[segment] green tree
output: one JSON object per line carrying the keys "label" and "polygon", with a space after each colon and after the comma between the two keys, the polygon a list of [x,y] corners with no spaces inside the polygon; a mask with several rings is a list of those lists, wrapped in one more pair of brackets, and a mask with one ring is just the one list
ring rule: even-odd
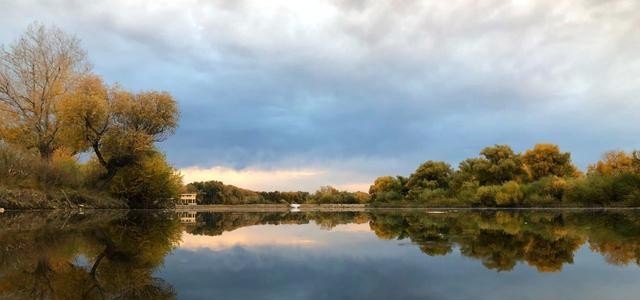
{"label": "green tree", "polygon": [[331,186],[323,186],[310,197],[310,201],[314,203],[327,203],[350,204],[363,203],[367,202],[369,197],[366,193],[358,192],[353,193],[346,191],[340,191],[335,188]]}
{"label": "green tree", "polygon": [[482,157],[476,158],[470,158],[463,161],[459,164],[459,168],[455,175],[454,189],[459,189],[464,182],[476,181],[481,185],[499,185],[505,182],[513,180],[518,180],[525,175],[522,160],[519,154],[515,153],[508,145],[494,145],[496,146],[486,147],[480,153]]}
{"label": "green tree", "polygon": [[404,186],[405,180],[401,177],[384,176],[376,178],[374,184],[370,186],[369,193],[372,202],[379,201],[385,202],[386,201],[395,201],[402,200],[404,196]]}
{"label": "green tree", "polygon": [[522,160],[519,154],[515,153],[508,145],[497,145],[484,148],[480,153],[488,164],[481,169],[481,174],[485,176],[484,183],[501,184],[507,181],[520,179],[518,178],[524,174]]}
{"label": "green tree", "polygon": [[164,155],[158,152],[155,152],[145,157],[134,165],[127,166],[118,173],[109,184],[109,188],[114,196],[127,200],[131,208],[148,208],[169,207],[173,205],[173,199],[178,196],[182,187],[182,179],[179,173],[166,162]]}
{"label": "green tree", "polygon": [[420,165],[416,170],[409,178],[406,185],[409,190],[422,189],[426,188],[431,189],[441,188],[442,189],[448,189],[453,172],[453,171],[449,164],[441,161],[427,161]]}
{"label": "green tree", "polygon": [[198,201],[199,204],[237,204],[260,203],[264,202],[267,199],[260,193],[230,185],[226,185],[219,181],[208,181],[206,182],[198,182],[190,183],[187,187],[200,195]]}
{"label": "green tree", "polygon": [[322,186],[321,188],[314,193],[311,197],[312,202],[317,203],[339,203],[340,199],[340,191],[335,188],[331,186]]}

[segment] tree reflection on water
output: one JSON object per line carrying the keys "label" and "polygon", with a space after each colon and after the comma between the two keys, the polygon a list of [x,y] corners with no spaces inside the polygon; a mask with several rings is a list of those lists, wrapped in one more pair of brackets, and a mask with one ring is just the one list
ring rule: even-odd
{"label": "tree reflection on water", "polygon": [[93,211],[82,214],[66,212],[5,213],[0,219],[0,298],[17,299],[175,299],[177,294],[170,283],[164,281],[156,275],[165,258],[179,244],[182,232],[198,235],[215,236],[247,226],[267,224],[305,224],[314,223],[328,231],[341,224],[366,224],[377,238],[387,240],[406,240],[429,256],[447,256],[457,251],[464,256],[480,261],[486,268],[497,271],[511,271],[518,263],[525,263],[541,272],[559,272],[564,265],[573,263],[577,250],[586,244],[591,251],[603,256],[608,263],[616,265],[640,264],[640,214],[630,210],[604,211],[453,211],[441,214],[428,214],[417,211],[268,213],[193,213],[181,219],[181,213],[144,211]]}
{"label": "tree reflection on water", "polygon": [[85,215],[51,212],[45,212],[3,215],[1,219],[0,239],[3,246],[0,250],[0,295],[7,298],[32,299],[172,299],[175,295],[171,285],[153,276],[154,271],[158,268],[180,238],[180,223],[172,216],[165,213],[132,212],[102,212]]}

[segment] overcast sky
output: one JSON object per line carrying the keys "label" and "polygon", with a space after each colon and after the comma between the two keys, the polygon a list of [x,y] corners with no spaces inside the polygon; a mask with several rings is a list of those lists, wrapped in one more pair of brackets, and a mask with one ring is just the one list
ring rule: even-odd
{"label": "overcast sky", "polygon": [[185,174],[185,181],[215,179],[255,189],[276,190],[314,190],[325,183],[349,190],[366,190],[373,179],[380,175],[408,175],[425,159],[444,160],[456,166],[461,159],[477,155],[483,146],[506,143],[520,152],[539,142],[551,142],[570,152],[578,167],[585,168],[606,150],[640,148],[639,130],[640,96],[640,0],[433,1],[365,0],[332,1],[272,0],[193,1],[58,1],[0,0],[0,43],[9,44],[33,21],[54,25],[80,38],[98,74],[131,90],[166,90],[173,94],[181,108],[181,124],[176,134],[161,145],[171,162]]}

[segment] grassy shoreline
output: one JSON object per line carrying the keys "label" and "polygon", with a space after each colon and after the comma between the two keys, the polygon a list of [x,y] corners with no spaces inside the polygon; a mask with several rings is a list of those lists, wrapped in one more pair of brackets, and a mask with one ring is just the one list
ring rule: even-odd
{"label": "grassy shoreline", "polygon": [[[322,205],[315,207],[301,207],[299,212],[364,212],[407,211],[443,212],[464,211],[591,211],[626,210],[631,211],[640,210],[640,207],[417,207],[419,206],[411,207],[404,206],[392,207],[372,207],[368,206],[358,207],[345,207],[341,208]],[[234,212],[238,213],[245,212],[291,212],[290,208],[286,206],[279,206],[267,207],[255,205],[210,205],[206,207],[180,207],[160,209],[142,209],[99,207],[82,207],[83,211],[164,211],[187,212]],[[5,212],[27,212],[50,211],[76,211],[81,207],[59,207],[57,208],[5,208]]]}
{"label": "grassy shoreline", "polygon": [[[362,204],[353,204],[349,205],[339,204],[303,204],[300,208],[301,211],[373,211],[396,210],[417,210],[440,211],[463,210],[473,211],[476,210],[640,210],[640,207],[606,206],[585,206],[529,207],[446,207],[424,206],[373,206]],[[275,204],[271,205],[267,204],[247,204],[245,205],[208,205],[186,206],[175,206],[174,211],[191,211],[214,212],[223,212],[230,211],[234,212],[267,211],[290,211],[290,207],[286,205]]]}
{"label": "grassy shoreline", "polygon": [[[218,205],[194,205],[190,206],[186,205],[179,205],[174,208],[177,211],[196,211],[219,212],[224,212],[228,211],[237,212],[268,211],[277,211],[287,212],[292,209],[286,204],[244,204],[228,205],[220,204]],[[368,207],[364,204],[301,204],[300,209],[302,211],[365,211]]]}
{"label": "grassy shoreline", "polygon": [[25,188],[7,188],[0,185],[0,208],[7,210],[15,210],[68,209],[88,208],[109,209],[127,209],[128,207],[125,201],[119,200],[104,194],[99,193],[94,191],[78,189],[56,189],[40,190]]}
{"label": "grassy shoreline", "polygon": [[[11,211],[50,210],[98,209],[129,209],[125,201],[95,191],[79,189],[49,189],[44,191],[26,188],[9,188],[0,186],[0,208]],[[581,203],[575,203],[563,202],[545,205],[517,206],[477,206],[451,205],[451,203],[438,203],[392,202],[382,203],[378,202],[365,204],[340,204],[336,203],[316,204],[301,204],[300,211],[371,211],[394,210],[592,210],[625,209],[631,210],[640,209],[640,207],[627,205],[623,203],[612,203],[608,205],[585,205]],[[261,211],[286,212],[290,211],[289,205],[281,203],[265,203],[263,204],[221,204],[186,206],[179,205],[168,209],[178,211],[228,212],[256,212]]]}

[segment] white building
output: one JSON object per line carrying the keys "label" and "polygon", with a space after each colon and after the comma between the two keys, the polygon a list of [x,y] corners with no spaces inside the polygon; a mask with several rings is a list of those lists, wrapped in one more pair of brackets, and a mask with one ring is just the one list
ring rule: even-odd
{"label": "white building", "polygon": [[194,211],[188,211],[186,212],[180,212],[179,215],[181,224],[182,223],[196,223],[196,219],[197,213]]}
{"label": "white building", "polygon": [[181,194],[177,204],[180,205],[197,205],[197,194],[195,193],[184,193],[186,194]]}

